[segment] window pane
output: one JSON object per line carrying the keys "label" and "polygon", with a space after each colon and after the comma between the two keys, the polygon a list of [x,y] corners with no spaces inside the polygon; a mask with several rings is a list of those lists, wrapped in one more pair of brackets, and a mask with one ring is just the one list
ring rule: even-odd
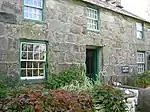
{"label": "window pane", "polygon": [[38,7],[42,7],[42,4],[43,0],[34,0],[34,6]]}
{"label": "window pane", "polygon": [[33,72],[33,76],[38,76],[38,69],[34,69]]}
{"label": "window pane", "polygon": [[44,68],[44,62],[40,62],[39,64],[39,68]]}
{"label": "window pane", "polygon": [[36,51],[40,51],[40,45],[36,44],[33,45],[33,50]]}
{"label": "window pane", "polygon": [[44,71],[45,70],[41,69],[39,71],[39,76],[44,76]]}
{"label": "window pane", "polygon": [[34,8],[29,7],[25,6],[24,10],[25,8],[24,13],[24,17],[27,19],[40,20],[42,20],[42,9]]}
{"label": "window pane", "polygon": [[33,51],[33,44],[27,44],[28,51]]}
{"label": "window pane", "polygon": [[26,62],[22,61],[21,64],[21,68],[26,68]]}
{"label": "window pane", "polygon": [[40,53],[40,60],[44,60],[45,58],[45,52],[44,51]]}
{"label": "window pane", "polygon": [[32,77],[32,69],[27,69],[27,75],[28,77]]}
{"label": "window pane", "polygon": [[142,39],[142,32],[137,31],[137,38]]}
{"label": "window pane", "polygon": [[33,52],[28,52],[28,58],[29,60],[33,60]]}
{"label": "window pane", "polygon": [[27,5],[31,5],[32,7],[33,3],[33,0],[24,0],[24,4]]}
{"label": "window pane", "polygon": [[26,77],[26,70],[21,70],[21,75],[22,77]]}
{"label": "window pane", "polygon": [[138,64],[138,73],[143,73],[145,69],[145,65],[143,64]]}
{"label": "window pane", "polygon": [[40,52],[34,52],[34,60],[40,60],[39,53]]}
{"label": "window pane", "polygon": [[142,31],[142,23],[136,23],[136,27],[138,31]]}
{"label": "window pane", "polygon": [[33,68],[38,68],[38,62],[33,62]]}
{"label": "window pane", "polygon": [[27,44],[23,43],[22,46],[22,51],[27,51]]}
{"label": "window pane", "polygon": [[20,59],[27,59],[27,52],[22,52],[22,58]]}
{"label": "window pane", "polygon": [[27,68],[32,68],[32,62],[27,62]]}

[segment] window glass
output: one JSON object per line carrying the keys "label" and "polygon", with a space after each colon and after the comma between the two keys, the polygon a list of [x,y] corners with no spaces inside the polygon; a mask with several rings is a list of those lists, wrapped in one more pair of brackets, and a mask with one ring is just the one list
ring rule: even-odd
{"label": "window glass", "polygon": [[32,43],[22,42],[21,45],[20,61],[21,65],[21,79],[43,79],[45,76],[46,54],[46,44],[40,43]]}
{"label": "window glass", "polygon": [[98,30],[98,11],[96,9],[88,8],[87,9],[87,28],[91,30]]}
{"label": "window glass", "polygon": [[41,22],[42,19],[42,17],[43,13],[42,15],[43,11],[42,12],[43,8],[43,0],[24,0],[24,18],[27,19],[40,20]]}
{"label": "window glass", "polygon": [[143,73],[145,70],[145,54],[142,52],[137,52],[137,61],[138,69],[138,73]]}

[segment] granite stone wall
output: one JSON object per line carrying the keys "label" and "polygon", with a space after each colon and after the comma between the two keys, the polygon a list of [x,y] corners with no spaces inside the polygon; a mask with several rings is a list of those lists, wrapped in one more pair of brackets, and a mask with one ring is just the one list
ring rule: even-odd
{"label": "granite stone wall", "polygon": [[[137,72],[136,55],[137,50],[141,51],[145,51],[146,57],[150,55],[150,36],[149,38],[150,30],[150,23],[145,23],[145,29],[144,27],[145,36],[144,40],[138,40],[136,37],[136,31],[135,24],[137,20],[132,18],[115,12],[104,8],[100,8],[99,12],[100,18],[100,28],[99,32],[89,31],[86,28],[86,8],[88,4],[84,2],[75,1],[69,0],[46,0],[44,6],[44,21],[40,22],[28,21],[23,19],[22,8],[22,0],[1,0],[0,3],[0,74],[9,74],[18,75],[19,56],[19,52],[20,38],[30,39],[37,40],[44,40],[48,41],[48,70],[51,72],[55,72],[59,71],[72,64],[81,64],[85,67],[86,53],[86,47],[91,46],[99,47],[99,69],[100,71],[104,70],[106,75],[105,77],[106,81],[109,81],[112,75],[114,81],[125,81],[127,76]],[[129,66],[129,73],[127,74],[121,73],[121,66]]]}

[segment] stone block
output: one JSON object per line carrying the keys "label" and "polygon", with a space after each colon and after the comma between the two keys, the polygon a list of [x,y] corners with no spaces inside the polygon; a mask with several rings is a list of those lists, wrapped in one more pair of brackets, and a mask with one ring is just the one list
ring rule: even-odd
{"label": "stone block", "polygon": [[9,23],[13,24],[17,23],[17,16],[13,14],[4,12],[0,12],[0,22]]}
{"label": "stone block", "polygon": [[70,29],[70,32],[76,34],[81,34],[83,30],[84,29],[80,26],[76,25],[72,25]]}
{"label": "stone block", "polygon": [[77,43],[78,41],[78,37],[74,34],[71,33],[67,34],[65,38],[66,38],[66,42],[68,42]]}
{"label": "stone block", "polygon": [[64,52],[68,50],[69,48],[68,49],[66,43],[53,43],[52,46],[53,51],[57,51]]}
{"label": "stone block", "polygon": [[75,18],[74,16],[74,22],[76,25],[83,26],[86,24],[86,17],[84,16],[79,16],[81,17],[76,16]]}
{"label": "stone block", "polygon": [[0,75],[7,75],[7,69],[8,71],[7,64],[6,63],[0,63]]}
{"label": "stone block", "polygon": [[8,50],[7,53],[7,62],[13,63],[12,62],[14,63],[15,61],[17,63],[19,58],[19,54],[18,50],[12,48]]}
{"label": "stone block", "polygon": [[49,58],[51,58],[51,62],[57,63],[61,63],[65,62],[65,53],[63,52],[53,52],[51,56],[53,56]]}
{"label": "stone block", "polygon": [[86,45],[80,45],[80,50],[81,54],[82,52],[86,52]]}
{"label": "stone block", "polygon": [[52,29],[53,31],[62,32],[69,32],[70,25],[66,23],[58,21],[59,20],[50,20],[48,21],[49,23],[49,29]]}
{"label": "stone block", "polygon": [[2,37],[1,39],[0,37],[0,50],[7,50],[8,48],[8,39],[6,37]]}
{"label": "stone block", "polygon": [[7,75],[15,76],[18,75],[18,64],[16,63],[9,63],[11,64],[7,64],[7,66],[8,70]]}
{"label": "stone block", "polygon": [[0,23],[0,36],[5,35],[6,31],[5,26],[3,23]]}

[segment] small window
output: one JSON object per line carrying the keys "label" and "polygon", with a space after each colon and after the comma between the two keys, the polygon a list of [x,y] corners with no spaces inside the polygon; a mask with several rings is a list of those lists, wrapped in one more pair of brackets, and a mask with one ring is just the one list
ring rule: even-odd
{"label": "small window", "polygon": [[43,0],[24,0],[24,18],[27,19],[35,20],[42,21],[43,17]]}
{"label": "small window", "polygon": [[136,35],[138,39],[143,39],[143,24],[141,23],[136,23]]}
{"label": "small window", "polygon": [[87,29],[90,30],[98,30],[99,28],[98,27],[98,23],[99,17],[98,10],[97,9],[89,8],[88,6],[87,11]]}
{"label": "small window", "polygon": [[138,69],[138,73],[143,73],[145,70],[145,56],[144,52],[137,52],[137,61]]}
{"label": "small window", "polygon": [[46,44],[44,43],[35,43],[25,42],[21,42],[20,51],[20,59],[21,71],[20,75],[21,73],[21,78],[22,80],[29,79],[44,79],[45,77],[45,75],[46,71],[45,73],[46,61]]}

